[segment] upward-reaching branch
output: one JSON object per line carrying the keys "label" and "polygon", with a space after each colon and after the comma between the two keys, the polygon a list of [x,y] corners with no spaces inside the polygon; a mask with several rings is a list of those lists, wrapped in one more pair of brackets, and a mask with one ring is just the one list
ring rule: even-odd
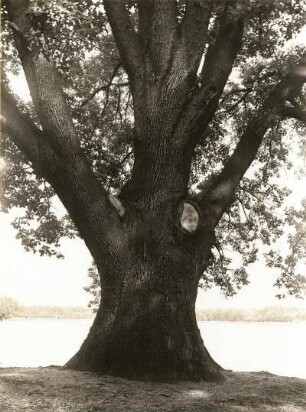
{"label": "upward-reaching branch", "polygon": [[189,119],[188,126],[192,131],[189,136],[195,141],[201,136],[217,109],[219,100],[233,67],[235,59],[240,48],[243,34],[244,22],[244,14],[239,1],[229,1],[220,19],[218,35],[214,43],[209,46],[206,55],[202,71],[198,83],[199,89],[194,98],[186,117]]}
{"label": "upward-reaching branch", "polygon": [[35,172],[48,181],[55,191],[66,208],[97,263],[102,265],[101,255],[106,262],[108,256],[121,253],[123,234],[123,228],[117,212],[109,200],[107,193],[97,179],[84,156],[80,146],[76,132],[74,128],[71,115],[62,90],[60,79],[52,62],[45,57],[32,35],[30,18],[31,12],[29,0],[10,0],[7,4],[11,26],[14,32],[16,47],[20,57],[37,114],[42,127],[42,131],[32,124],[26,115],[20,113],[10,94],[4,93],[4,129],[32,163]]}
{"label": "upward-reaching branch", "polygon": [[51,143],[55,150],[65,153],[76,152],[79,147],[70,112],[63,93],[61,83],[56,70],[52,62],[44,56],[32,30],[30,1],[26,0],[11,0],[7,4],[8,8],[10,24],[13,31],[18,52],[24,71],[38,118],[44,131],[48,134]]}
{"label": "upward-reaching branch", "polygon": [[121,253],[120,236],[115,235],[122,232],[121,225],[116,211],[109,201],[103,189],[86,163],[83,157],[79,157],[78,161],[73,168],[52,149],[45,133],[35,125],[29,117],[20,111],[14,98],[3,84],[1,94],[1,131],[6,133],[31,163],[36,174],[49,182],[66,208],[97,263],[102,252],[107,249],[112,254]]}
{"label": "upward-reaching branch", "polygon": [[2,82],[1,87],[1,131],[7,134],[33,165],[33,166],[38,172],[41,167],[40,145],[44,143],[43,136],[43,132],[35,125],[30,117],[20,111],[14,98],[6,86]]}
{"label": "upward-reaching branch", "polygon": [[143,55],[140,42],[139,35],[136,33],[131,21],[128,11],[126,8],[124,0],[104,0],[104,5],[107,16],[112,29],[121,59],[128,74],[131,82],[132,90],[133,90],[136,75],[140,73],[143,62]]}
{"label": "upward-reaching branch", "polygon": [[159,1],[161,0],[140,0],[138,4],[139,6],[139,24],[140,32],[145,49],[145,52],[148,52],[153,69],[155,74],[162,74],[166,72],[171,62],[173,51],[177,33],[177,4],[175,0]]}
{"label": "upward-reaching branch", "polygon": [[201,81],[204,85],[208,84],[217,91],[222,93],[225,84],[232,69],[234,61],[241,45],[243,30],[244,10],[241,2],[234,0],[236,1],[228,1],[224,11],[218,23],[219,23],[219,29],[217,39],[208,47],[200,77]]}
{"label": "upward-reaching branch", "polygon": [[208,27],[212,10],[212,0],[190,0],[186,2],[186,10],[181,25],[181,32],[179,49],[184,56],[189,65],[193,68],[193,74],[196,74],[199,67],[200,61],[203,54],[207,39]]}
{"label": "upward-reaching branch", "polygon": [[146,50],[148,50],[150,41],[151,28],[153,15],[153,0],[138,0],[138,4],[139,24],[139,32],[141,39],[143,45]]}
{"label": "upward-reaching branch", "polygon": [[[306,55],[304,55],[301,60],[298,66],[284,77],[276,86],[267,99],[259,112],[250,122],[230,158],[219,175],[214,181],[208,191],[204,194],[201,202],[203,207],[206,224],[214,227],[218,222],[225,211],[230,205],[234,199],[236,189],[239,183],[256,156],[265,134],[268,129],[276,121],[284,117],[284,111],[288,117],[290,112],[286,109],[286,102],[290,97],[294,90],[301,89],[306,82]],[[299,116],[299,120],[306,121],[305,116]],[[292,117],[297,118],[294,113]]]}

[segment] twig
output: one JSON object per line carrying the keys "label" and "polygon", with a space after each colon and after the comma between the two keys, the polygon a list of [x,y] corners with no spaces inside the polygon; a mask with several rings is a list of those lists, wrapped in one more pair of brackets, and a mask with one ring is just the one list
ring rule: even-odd
{"label": "twig", "polygon": [[101,91],[106,91],[108,94],[110,86],[114,86],[121,87],[128,86],[129,84],[128,82],[114,83],[113,82],[114,78],[116,77],[121,66],[121,63],[118,63],[114,68],[110,77],[109,81],[106,85],[100,86],[93,91],[88,98],[85,99],[80,105],[80,107],[82,107],[89,103],[96,95],[98,93]]}

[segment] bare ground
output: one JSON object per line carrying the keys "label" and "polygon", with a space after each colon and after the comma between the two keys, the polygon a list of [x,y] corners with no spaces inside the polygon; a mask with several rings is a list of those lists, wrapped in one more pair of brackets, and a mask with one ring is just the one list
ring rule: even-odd
{"label": "bare ground", "polygon": [[185,412],[306,412],[306,380],[277,376],[265,372],[249,373],[228,373],[226,382],[221,384],[202,382],[182,382],[174,384],[128,381],[124,379],[87,373],[64,370],[54,367],[46,368],[6,368],[0,369],[0,412],[9,412],[13,411],[24,412],[149,412],[157,411]]}

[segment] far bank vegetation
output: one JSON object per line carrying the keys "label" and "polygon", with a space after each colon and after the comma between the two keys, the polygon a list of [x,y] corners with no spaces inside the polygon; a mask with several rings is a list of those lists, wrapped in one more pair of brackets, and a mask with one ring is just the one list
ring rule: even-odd
{"label": "far bank vegetation", "polygon": [[94,316],[89,308],[81,307],[74,307],[66,306],[68,307],[56,306],[25,306],[21,304],[16,300],[12,298],[0,296],[0,320],[12,318],[47,318],[70,319],[79,319],[90,318]]}
{"label": "far bank vegetation", "polygon": [[[291,307],[292,308],[270,307],[258,309],[208,309],[197,312],[197,321],[218,321],[241,322],[281,322],[306,321],[306,309]],[[8,297],[0,296],[0,320],[12,318],[23,318],[27,319],[38,318],[76,319],[84,319],[93,317],[92,311],[88,308],[83,307],[61,306],[25,306],[21,304],[15,299]]]}
{"label": "far bank vegetation", "polygon": [[242,322],[283,322],[302,321],[306,321],[306,310],[301,308],[291,307],[292,308],[284,307],[272,307],[274,306],[257,309],[213,309],[197,312],[197,321],[219,321]]}

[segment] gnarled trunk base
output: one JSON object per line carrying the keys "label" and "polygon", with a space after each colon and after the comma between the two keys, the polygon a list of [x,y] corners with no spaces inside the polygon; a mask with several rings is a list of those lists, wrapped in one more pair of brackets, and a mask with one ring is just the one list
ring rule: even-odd
{"label": "gnarled trunk base", "polygon": [[224,380],[221,367],[212,359],[204,345],[196,322],[194,306],[186,300],[172,300],[169,296],[153,293],[146,293],[142,297],[131,295],[129,299],[123,299],[115,315],[108,307],[102,304],[87,338],[78,352],[65,366],[72,369],[93,371],[138,380],[168,381],[189,380],[197,380],[220,381]]}
{"label": "gnarled trunk base", "polygon": [[81,370],[89,370],[133,379],[167,381],[190,380],[202,380],[219,381],[224,379],[221,367],[214,362],[203,343],[195,316],[195,303],[199,279],[213,243],[213,235],[209,232],[204,232],[202,244],[196,244],[196,236],[190,236],[180,229],[175,228],[166,220],[162,220],[166,215],[164,208],[160,213],[148,213],[138,222],[136,218],[130,220],[132,226],[126,226],[126,230],[130,237],[126,253],[113,262],[117,264],[118,274],[115,278],[107,273],[112,273],[112,267],[101,269],[101,303],[95,320],[87,338],[76,355],[67,363],[66,367]]}

